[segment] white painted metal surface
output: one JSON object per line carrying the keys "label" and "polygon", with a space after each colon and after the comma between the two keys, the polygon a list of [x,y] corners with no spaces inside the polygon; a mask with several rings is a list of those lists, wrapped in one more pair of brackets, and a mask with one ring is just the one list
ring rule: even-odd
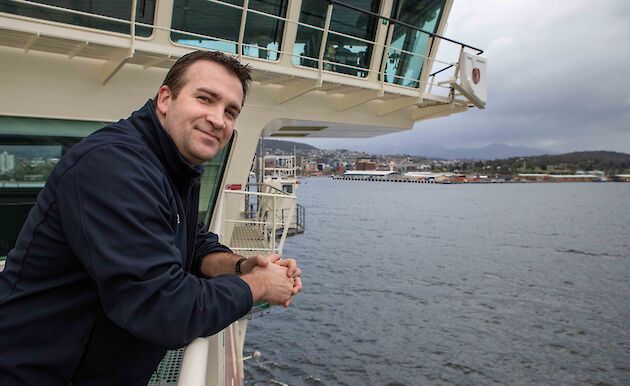
{"label": "white painted metal surface", "polygon": [[451,85],[476,106],[484,110],[487,102],[487,59],[482,57],[465,52],[460,55],[460,83],[452,82]]}

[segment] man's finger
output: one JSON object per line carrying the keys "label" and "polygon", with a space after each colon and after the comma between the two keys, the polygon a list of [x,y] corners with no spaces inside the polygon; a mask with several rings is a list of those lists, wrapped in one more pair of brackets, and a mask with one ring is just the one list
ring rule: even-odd
{"label": "man's finger", "polygon": [[297,263],[295,259],[289,258],[280,261],[277,263],[288,268],[287,273],[288,278],[289,277],[293,277],[298,276],[300,275],[297,275],[299,268],[297,267]]}
{"label": "man's finger", "polygon": [[274,263],[281,259],[281,256],[278,254],[274,253],[270,253],[270,254],[266,256],[272,263]]}
{"label": "man's finger", "polygon": [[302,282],[300,277],[296,277],[295,280],[295,282],[293,288],[293,295],[296,295],[302,291]]}

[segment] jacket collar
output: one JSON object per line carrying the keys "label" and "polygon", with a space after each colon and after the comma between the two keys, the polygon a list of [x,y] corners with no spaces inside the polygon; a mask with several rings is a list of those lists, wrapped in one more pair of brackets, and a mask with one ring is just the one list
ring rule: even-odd
{"label": "jacket collar", "polygon": [[133,113],[129,119],[133,125],[141,134],[150,150],[157,156],[164,166],[171,178],[176,181],[198,177],[203,173],[204,169],[201,165],[192,166],[183,157],[173,141],[161,124],[157,116],[153,106],[153,101],[149,100],[143,107]]}

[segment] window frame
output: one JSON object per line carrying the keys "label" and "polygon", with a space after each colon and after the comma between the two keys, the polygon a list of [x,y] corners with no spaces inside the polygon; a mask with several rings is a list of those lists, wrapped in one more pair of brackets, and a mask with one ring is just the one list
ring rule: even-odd
{"label": "window frame", "polygon": [[[28,20],[34,20],[39,23],[45,23],[69,28],[73,28],[89,32],[98,31],[101,33],[110,34],[114,36],[128,37],[131,36],[131,31],[126,32],[112,31],[112,30],[88,26],[79,24],[74,24],[56,20],[49,18],[42,18],[34,16],[29,16],[5,11],[5,13]],[[155,0],[153,12],[153,19],[149,22],[136,21],[136,30],[134,37],[134,39],[149,41],[154,38],[156,29],[156,20],[160,0]],[[105,22],[113,23],[131,27],[132,26],[125,23],[92,18],[89,16],[82,16],[84,17]],[[73,11],[86,12],[80,10],[59,5],[55,5],[44,3],[39,3],[43,5],[49,5]],[[145,28],[150,29],[151,33],[148,35],[138,35],[138,28]],[[19,4],[23,6],[39,8],[43,10],[46,9],[32,4]],[[73,13],[56,10],[55,12],[59,12],[65,15],[74,15]],[[111,17],[123,20],[125,19],[112,16],[104,15],[93,13],[94,15]],[[138,26],[137,23],[150,24],[152,27]],[[140,6],[139,2],[136,6]]]}
{"label": "window frame", "polygon": [[[285,0],[286,4],[285,15],[275,15],[285,20],[282,21],[283,25],[279,43],[277,51],[267,49],[267,50],[276,52],[277,56],[275,60],[262,58],[241,53],[241,56],[250,60],[257,60],[270,63],[279,63],[283,58],[286,42],[286,37],[288,25],[291,24],[287,19],[290,6],[290,0]],[[169,40],[173,46],[189,49],[192,48],[196,49],[217,50],[217,49],[188,44],[173,40],[173,35],[178,34],[182,35],[191,34],[189,40],[197,40],[193,34],[202,35],[201,33],[188,31],[182,32],[175,32],[171,30],[169,33]],[[238,48],[238,40],[233,43],[229,43],[225,42],[225,44],[235,44],[235,52],[219,50],[230,55],[239,55]],[[222,37],[214,37],[207,35],[203,35],[216,39],[215,42],[221,42]],[[262,17],[269,17],[269,16],[252,13],[254,15]],[[245,32],[247,29],[247,23],[248,14],[245,20]],[[173,15],[171,15],[171,29],[173,29]],[[245,42],[243,42],[243,48],[247,47]],[[174,1],[173,2],[173,9],[175,8]],[[229,6],[224,6],[229,8]]]}

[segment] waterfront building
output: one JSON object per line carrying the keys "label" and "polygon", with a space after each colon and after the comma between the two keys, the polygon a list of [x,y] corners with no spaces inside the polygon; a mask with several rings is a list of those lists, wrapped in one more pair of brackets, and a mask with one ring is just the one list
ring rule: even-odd
{"label": "waterfront building", "polygon": [[10,155],[7,151],[3,151],[0,155],[0,174],[5,174],[13,170],[15,166],[15,156],[11,154]]}
{"label": "waterfront building", "polygon": [[355,164],[355,170],[360,171],[374,171],[377,169],[378,165],[377,163],[367,159],[360,159],[362,160],[358,160]]}
{"label": "waterfront building", "polygon": [[306,162],[302,164],[302,167],[305,174],[310,174],[317,171],[317,164],[313,162]]}

